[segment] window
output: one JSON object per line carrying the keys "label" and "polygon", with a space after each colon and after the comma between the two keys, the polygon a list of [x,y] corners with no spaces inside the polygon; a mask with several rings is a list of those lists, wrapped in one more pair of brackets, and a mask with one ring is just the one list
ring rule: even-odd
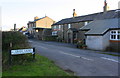
{"label": "window", "polygon": [[71,28],[71,24],[68,24],[68,29]]}
{"label": "window", "polygon": [[61,29],[61,25],[59,25],[59,29]]}
{"label": "window", "polygon": [[52,34],[54,36],[58,35],[57,34],[57,31],[53,31]]}
{"label": "window", "polygon": [[87,25],[88,23],[89,22],[85,22],[84,25]]}
{"label": "window", "polygon": [[32,27],[34,27],[34,23],[32,23]]}
{"label": "window", "polygon": [[110,33],[110,40],[120,40],[120,30],[112,30]]}
{"label": "window", "polygon": [[77,39],[77,33],[74,33],[73,36],[74,39]]}
{"label": "window", "polygon": [[53,29],[56,29],[56,26],[54,26]]}
{"label": "window", "polygon": [[34,23],[34,27],[36,27],[36,23]]}

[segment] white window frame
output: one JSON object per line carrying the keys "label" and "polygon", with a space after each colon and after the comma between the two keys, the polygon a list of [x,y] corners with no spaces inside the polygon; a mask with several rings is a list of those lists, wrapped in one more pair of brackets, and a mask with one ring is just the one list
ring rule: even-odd
{"label": "white window frame", "polygon": [[58,35],[57,34],[57,31],[53,31],[52,34],[54,36]]}
{"label": "white window frame", "polygon": [[[111,30],[110,33],[110,40],[116,40],[120,40],[120,39],[118,39],[118,35],[120,35],[119,31],[120,33],[120,30]],[[116,38],[111,38],[114,36]]]}
{"label": "white window frame", "polygon": [[89,22],[84,22],[85,27],[88,23]]}
{"label": "white window frame", "polygon": [[59,29],[61,29],[61,25],[59,25]]}
{"label": "white window frame", "polygon": [[71,24],[68,24],[68,29],[71,28]]}

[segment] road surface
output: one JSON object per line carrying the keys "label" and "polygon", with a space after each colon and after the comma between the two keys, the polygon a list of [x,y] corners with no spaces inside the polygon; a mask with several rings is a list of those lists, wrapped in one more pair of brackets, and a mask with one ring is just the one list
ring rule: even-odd
{"label": "road surface", "polygon": [[96,51],[86,50],[78,49],[76,48],[72,45],[63,43],[51,42],[47,42],[35,40],[29,40],[29,41],[31,45],[32,46],[36,48],[38,54],[39,53],[41,55],[46,57],[54,61],[56,65],[57,65],[63,69],[65,70],[69,70],[73,71],[75,75],[80,76],[118,76],[118,68],[119,62],[118,57],[109,55],[101,54],[96,53]]}

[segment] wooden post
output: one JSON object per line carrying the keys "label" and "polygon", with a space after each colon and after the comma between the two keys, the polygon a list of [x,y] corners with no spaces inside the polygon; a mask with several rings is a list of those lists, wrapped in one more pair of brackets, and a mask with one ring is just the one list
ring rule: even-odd
{"label": "wooden post", "polygon": [[14,31],[16,31],[16,24],[14,24]]}
{"label": "wooden post", "polygon": [[11,53],[12,43],[10,43],[10,47],[9,54],[9,65],[11,65],[12,61],[12,57]]}
{"label": "wooden post", "polygon": [[35,61],[35,48],[33,48],[33,53],[34,51],[33,58]]}
{"label": "wooden post", "polygon": [[9,64],[10,66],[12,61],[11,54],[11,48],[9,51]]}
{"label": "wooden post", "polygon": [[12,48],[12,41],[10,44],[10,48]]}

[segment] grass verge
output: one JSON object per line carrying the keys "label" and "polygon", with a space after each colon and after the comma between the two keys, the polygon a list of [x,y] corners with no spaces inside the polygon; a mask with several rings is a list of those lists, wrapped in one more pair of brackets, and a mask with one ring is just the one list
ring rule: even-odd
{"label": "grass verge", "polygon": [[106,53],[102,53],[100,54],[105,54],[109,55],[116,56],[120,57],[120,55],[112,54]]}
{"label": "grass verge", "polygon": [[28,61],[25,62],[21,65],[14,65],[12,66],[8,69],[4,71],[3,71],[2,75],[4,76],[2,77],[11,76],[70,76],[72,75],[64,71],[58,67],[50,60],[44,57],[37,54],[36,55],[36,60],[34,61],[32,60],[28,62]]}

